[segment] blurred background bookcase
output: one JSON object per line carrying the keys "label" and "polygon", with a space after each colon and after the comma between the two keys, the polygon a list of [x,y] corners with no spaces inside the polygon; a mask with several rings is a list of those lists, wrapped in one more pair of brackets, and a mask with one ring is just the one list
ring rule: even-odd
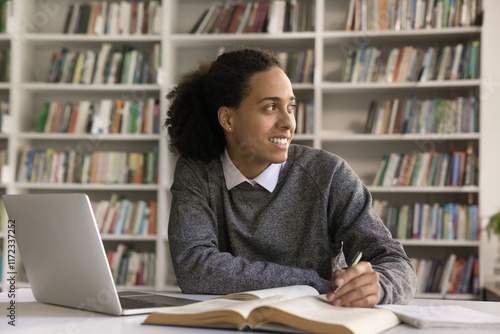
{"label": "blurred background bookcase", "polygon": [[[310,130],[295,134],[294,142],[327,150],[339,155],[348,162],[373,194],[374,199],[396,205],[423,203],[444,205],[450,203],[479,205],[480,225],[484,225],[490,215],[498,210],[499,203],[495,198],[500,179],[496,168],[500,163],[497,145],[500,135],[495,126],[500,120],[497,109],[500,104],[500,67],[494,62],[499,50],[496,35],[500,27],[493,14],[500,10],[499,4],[492,0],[478,1],[484,9],[482,25],[424,29],[378,30],[345,30],[351,1],[325,0],[288,1],[303,7],[301,25],[287,32],[267,32],[213,33],[205,32],[191,33],[203,14],[217,4],[227,8],[234,4],[241,4],[243,9],[256,3],[265,7],[265,1],[217,2],[197,0],[161,0],[156,33],[140,34],[115,32],[111,34],[64,33],[69,7],[78,4],[93,5],[96,1],[27,0],[10,2],[6,32],[0,35],[0,50],[10,50],[10,81],[0,84],[0,98],[9,100],[10,111],[0,138],[0,149],[7,152],[7,163],[2,167],[2,193],[85,192],[95,201],[106,200],[116,193],[134,201],[157,201],[155,235],[105,234],[103,238],[106,250],[116,249],[121,243],[140,251],[150,251],[156,254],[154,283],[144,289],[166,290],[175,288],[175,278],[169,260],[167,231],[170,197],[169,191],[176,159],[168,150],[165,132],[148,134],[92,134],[34,133],[34,127],[44,102],[116,99],[154,99],[159,102],[160,120],[161,125],[167,108],[165,96],[183,72],[196,67],[200,59],[215,57],[218,53],[244,46],[260,47],[288,56],[312,50],[312,80],[292,80],[295,93],[299,101],[313,102]],[[392,48],[413,47],[441,47],[476,40],[480,42],[478,79],[432,80],[425,82],[342,82],[346,52],[364,47]],[[158,151],[158,178],[155,184],[64,183],[60,184],[20,182],[16,171],[20,168],[22,152],[26,146],[37,148],[73,148],[88,151]],[[414,93],[418,99],[451,99],[462,96],[475,96],[478,101],[478,131],[473,133],[431,134],[371,134],[364,131],[370,102],[410,98]],[[46,82],[53,53],[65,49],[99,52],[106,42],[119,49],[127,45],[136,50],[151,51],[159,43],[160,62],[151,82],[130,84],[79,84]],[[479,158],[477,183],[466,186],[372,186],[383,156],[395,152],[432,152],[446,153],[451,150],[464,151],[470,146]],[[409,256],[416,259],[439,259],[445,262],[452,254],[466,258],[471,254],[479,258],[479,286],[491,278],[496,245],[480,232],[480,240],[401,240]],[[418,293],[420,297],[435,297],[475,299],[478,295]],[[0,234],[4,262],[3,277],[6,273],[7,230],[4,222]],[[411,1],[386,1],[393,4]],[[6,281],[2,280],[2,290],[6,289]],[[374,9],[378,13],[391,9]],[[128,1],[131,10],[135,1]],[[122,1],[107,1],[109,5]],[[267,8],[274,8],[272,0]],[[369,0],[358,3],[371,4]]]}

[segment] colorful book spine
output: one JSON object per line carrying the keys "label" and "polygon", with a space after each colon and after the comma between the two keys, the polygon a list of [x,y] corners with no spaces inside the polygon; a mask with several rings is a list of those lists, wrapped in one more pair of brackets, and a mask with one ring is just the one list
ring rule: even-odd
{"label": "colorful book spine", "polygon": [[[116,34],[125,35],[136,35],[151,34],[156,35],[160,34],[157,21],[161,14],[161,1],[155,0],[147,0],[138,2],[119,1],[114,3],[110,1],[95,1],[90,4],[72,4],[68,6],[63,27],[63,33],[68,34],[79,34],[102,35]],[[113,24],[107,24],[107,22],[113,22]]]}
{"label": "colorful book spine", "polygon": [[468,26],[480,25],[482,15],[481,0],[460,1],[456,0],[416,0],[402,1],[380,0],[373,1],[367,0],[351,0],[346,7],[346,19],[345,30],[350,31],[405,30],[412,30]]}
{"label": "colorful book spine", "polygon": [[473,254],[463,257],[457,257],[454,253],[443,259],[433,259],[411,258],[412,263],[414,264],[419,282],[418,293],[438,293],[442,295],[451,294],[470,294],[479,295],[480,291],[478,288],[479,270],[479,264],[478,257]]}
{"label": "colorful book spine", "polygon": [[[480,46],[479,40],[474,40],[464,45],[460,43],[438,47],[425,47],[377,48],[373,47],[367,48],[363,45],[356,49],[345,53],[344,63],[342,67],[341,82],[350,82],[354,83],[365,82],[371,83],[402,82],[424,82],[434,80],[453,80],[478,79],[478,65]],[[380,57],[386,53],[389,57]]]}
{"label": "colorful book spine", "polygon": [[[159,44],[155,43],[151,49],[145,50],[136,50],[129,46],[124,46],[119,49],[113,46],[109,43],[103,43],[100,52],[96,55],[95,51],[91,50],[78,52],[66,49],[59,51],[54,51],[51,60],[46,80],[49,83],[86,84],[156,84],[158,72],[160,65]],[[0,51],[0,80],[2,80],[2,58],[8,59],[8,57],[2,57]]]}
{"label": "colorful book spine", "polygon": [[[442,205],[436,203],[432,204],[426,203],[402,204],[391,204],[385,200],[373,200],[373,209],[379,216],[394,237],[400,239],[429,240],[463,240],[478,241],[480,235],[478,223],[479,219],[479,209],[477,204],[467,205],[455,203],[449,203]],[[408,229],[411,230],[411,235],[407,233]]]}
{"label": "colorful book spine", "polygon": [[[396,163],[390,164],[389,161],[391,154],[384,155],[382,158],[372,184],[374,186],[466,186],[477,185],[477,164],[478,158],[472,145],[468,145],[466,151],[459,151],[455,150],[449,153],[427,152],[397,153],[400,157]],[[391,182],[387,182],[386,174],[391,176]]]}
{"label": "colorful book spine", "polygon": [[117,285],[136,286],[154,286],[154,281],[156,268],[155,267],[156,256],[155,252],[143,250],[135,250],[124,244],[119,244],[115,250],[108,250],[106,254],[109,265],[112,270],[113,278]]}
{"label": "colorful book spine", "polygon": [[[60,101],[47,101],[43,103],[38,117],[35,123],[34,132],[57,133],[70,133],[81,134],[85,133],[106,134],[159,134],[159,101],[154,98],[148,98],[145,100],[116,100],[106,99],[92,102],[88,101],[58,102]],[[123,113],[123,108],[125,104],[130,106],[130,112],[125,116]]]}
{"label": "colorful book spine", "polygon": [[[18,175],[18,182],[82,183],[103,184],[157,184],[158,154],[158,149],[149,152],[94,152],[84,153],[71,150],[67,151],[51,149],[35,149],[25,148],[21,158],[21,163]],[[153,166],[146,169],[142,161],[148,160],[153,162]]]}

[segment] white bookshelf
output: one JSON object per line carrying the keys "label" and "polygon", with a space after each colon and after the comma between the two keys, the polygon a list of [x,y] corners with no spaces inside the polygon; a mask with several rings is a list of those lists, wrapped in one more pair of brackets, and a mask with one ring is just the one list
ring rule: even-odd
{"label": "white bookshelf", "polygon": [[[189,31],[201,14],[213,2],[201,0],[162,0],[162,31],[160,35],[124,36],[110,36],[66,35],[61,33],[67,6],[72,3],[87,1],[54,2],[50,12],[45,12],[37,0],[14,1],[13,33],[0,36],[0,45],[10,42],[12,55],[11,82],[0,84],[0,95],[10,95],[13,131],[0,137],[0,146],[8,147],[10,167],[15,170],[21,148],[29,143],[50,144],[56,142],[73,144],[90,139],[87,135],[45,134],[34,133],[29,125],[42,100],[61,98],[115,98],[134,92],[159,98],[163,118],[167,109],[165,97],[184,71],[196,68],[201,58],[214,58],[222,48],[229,50],[243,46],[253,46],[276,51],[296,51],[311,48],[315,51],[314,82],[309,84],[294,83],[293,88],[298,99],[314,99],[314,134],[296,134],[294,142],[327,150],[344,157],[370,189],[375,199],[387,199],[398,203],[409,202],[445,203],[455,201],[466,203],[471,195],[475,204],[479,204],[484,225],[489,215],[500,209],[496,194],[500,181],[496,166],[500,163],[496,147],[500,140],[500,133],[494,126],[500,123],[498,109],[500,102],[500,67],[496,65],[495,55],[500,53],[496,34],[500,29],[500,22],[493,16],[500,11],[498,1],[484,0],[485,17],[483,27],[472,27],[402,31],[345,31],[345,20],[349,1],[315,0],[315,31],[282,33],[209,34],[191,35]],[[396,83],[371,83],[355,84],[339,82],[343,58],[340,46],[358,46],[362,39],[374,46],[443,45],[477,38],[481,40],[481,79],[469,80]],[[113,192],[123,193],[135,199],[154,198],[158,201],[157,236],[144,238],[131,236],[103,236],[105,245],[122,241],[155,250],[157,255],[155,290],[172,289],[175,279],[169,260],[167,233],[171,184],[176,158],[167,149],[166,134],[157,135],[119,136],[106,135],[98,139],[103,146],[113,148],[159,146],[159,185],[61,185],[17,183],[14,175],[4,184],[6,193],[84,191],[96,199],[105,198]],[[414,92],[419,97],[446,97],[476,93],[480,98],[480,133],[469,134],[401,135],[369,135],[362,132],[370,99],[408,98]],[[49,66],[50,52],[66,47],[98,49],[103,42],[120,45],[128,43],[138,48],[149,48],[155,43],[161,43],[161,65],[156,85],[92,85],[46,84],[44,78]],[[480,155],[479,185],[466,187],[371,187],[382,154],[432,147],[443,153],[453,146],[463,148],[470,143]],[[494,243],[488,243],[483,233],[481,241],[447,241],[401,240],[409,255],[438,256],[445,258],[451,252],[480,255],[480,285],[492,275]],[[50,17],[46,24],[30,25],[25,22],[37,15]],[[484,79],[485,74],[491,78],[487,83]]]}
{"label": "white bookshelf", "polygon": [[[126,235],[105,234],[101,236],[106,250],[115,249],[118,243],[124,243],[139,251],[143,250],[156,252],[154,286],[133,286],[138,289],[155,290],[176,289],[175,282],[167,274],[173,272],[168,269],[168,252],[166,243],[166,231],[167,211],[165,206],[168,201],[166,193],[167,178],[164,174],[172,171],[166,166],[167,154],[164,134],[129,134],[121,135],[105,134],[101,135],[87,134],[43,133],[34,132],[34,124],[44,101],[71,101],[86,100],[97,101],[105,98],[116,99],[142,99],[152,97],[164,103],[165,88],[160,75],[156,83],[148,84],[70,84],[46,83],[45,79],[49,69],[51,53],[65,48],[78,51],[85,50],[93,50],[97,53],[103,43],[109,43],[118,48],[126,44],[140,50],[151,50],[155,43],[164,44],[168,38],[163,34],[131,35],[103,35],[63,34],[63,26],[69,4],[89,4],[90,1],[51,2],[34,0],[14,1],[9,24],[11,28],[10,32],[1,36],[0,43],[11,43],[11,83],[0,83],[0,96],[6,90],[11,102],[12,129],[9,133],[0,137],[1,146],[8,146],[9,154],[9,165],[15,172],[19,167],[21,151],[27,145],[36,148],[70,148],[86,151],[112,151],[145,152],[157,147],[160,154],[158,184],[95,184],[63,183],[59,184],[18,182],[17,173],[13,173],[6,184],[3,193],[47,193],[86,192],[92,201],[108,200],[114,192],[133,201],[142,200],[154,200],[158,203],[156,235]],[[26,286],[20,275],[17,282],[18,287]],[[0,281],[0,287],[3,292],[6,288],[6,281]],[[6,232],[1,232],[0,242],[5,240]],[[161,106],[161,115],[163,119],[165,106]],[[162,11],[161,16],[166,17],[168,12]],[[3,241],[2,245],[5,254],[6,246]],[[168,61],[164,58],[160,62],[164,64]],[[161,23],[166,26],[167,20]]]}
{"label": "white bookshelf", "polygon": [[[383,154],[398,151],[412,151],[417,146],[431,145],[443,153],[453,146],[464,147],[468,144],[472,144],[477,153],[481,142],[488,139],[488,133],[448,134],[436,134],[372,135],[362,133],[370,100],[408,97],[413,93],[424,97],[464,95],[477,92],[481,85],[481,79],[467,80],[394,83],[344,83],[339,81],[343,58],[339,48],[347,43],[357,47],[362,39],[374,46],[439,45],[481,38],[482,46],[489,42],[482,37],[483,27],[450,28],[406,31],[376,31],[348,32],[344,30],[348,1],[316,0],[316,26],[314,32],[305,32],[274,34],[213,34],[191,35],[187,33],[208,4],[202,1],[172,1],[172,11],[181,14],[176,17],[195,17],[192,21],[174,18],[171,23],[171,32],[169,52],[173,60],[168,63],[174,67],[168,69],[174,83],[183,71],[195,67],[199,58],[212,58],[220,48],[233,49],[241,45],[256,46],[276,51],[314,48],[315,54],[314,82],[310,84],[292,84],[297,97],[314,98],[315,108],[315,130],[313,134],[299,134],[294,137],[295,142],[328,150],[344,157],[367,185],[375,198],[414,202],[438,202],[443,203],[455,201],[466,203],[471,195],[474,199],[474,203],[482,205],[482,186],[452,187],[375,187],[371,186],[379,161]],[[432,256],[437,252],[445,259],[450,252],[481,254],[482,241],[401,240],[410,255],[417,254]],[[481,263],[481,280],[491,268],[491,264]],[[484,121],[484,106],[481,106],[481,126]],[[445,298],[473,298],[468,295],[447,297]],[[481,63],[483,73],[489,70]],[[489,2],[485,1],[484,6],[488,10]],[[481,179],[485,177],[480,169]],[[481,157],[485,152],[481,149]]]}

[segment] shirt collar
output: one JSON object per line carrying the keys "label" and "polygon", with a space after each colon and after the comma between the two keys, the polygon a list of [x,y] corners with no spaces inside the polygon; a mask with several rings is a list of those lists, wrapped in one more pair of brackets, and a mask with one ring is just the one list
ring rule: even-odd
{"label": "shirt collar", "polygon": [[230,190],[236,186],[244,182],[247,182],[253,185],[258,184],[270,192],[273,192],[277,184],[280,172],[285,165],[286,161],[282,163],[276,164],[271,164],[261,173],[253,179],[249,179],[244,176],[234,164],[227,153],[227,149],[226,148],[222,154],[221,153],[221,158],[224,176],[227,189]]}

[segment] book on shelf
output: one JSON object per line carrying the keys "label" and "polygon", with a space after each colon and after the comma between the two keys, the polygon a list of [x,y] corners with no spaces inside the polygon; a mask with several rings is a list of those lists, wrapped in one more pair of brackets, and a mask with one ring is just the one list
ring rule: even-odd
{"label": "book on shelf", "polygon": [[387,48],[367,47],[364,42],[359,48],[345,53],[344,62],[340,76],[342,82],[360,83],[365,82],[425,82],[433,80],[452,80],[479,79],[479,58],[480,44],[479,40],[473,40],[464,44],[448,45],[437,47],[416,47],[410,46]]}
{"label": "book on shelf", "polygon": [[10,106],[10,102],[8,98],[4,98],[6,99],[0,99],[0,133],[8,133],[11,129],[11,123]]}
{"label": "book on shelf", "polygon": [[284,52],[286,51],[277,52],[277,56],[282,64],[286,74],[289,78],[292,83],[313,83],[314,65],[314,53],[313,49],[307,49],[303,51],[298,51]]}
{"label": "book on shelf", "polygon": [[13,1],[11,0],[6,0],[8,1],[4,1],[0,2],[0,33],[7,33],[9,30],[9,24],[11,19],[13,6]]}
{"label": "book on shelf", "polygon": [[310,134],[314,133],[314,103],[313,99],[308,101],[298,101],[296,104],[296,108],[294,112],[296,121],[296,125],[295,134]]}
{"label": "book on shelf", "polygon": [[156,232],[156,217],[152,216],[156,214],[156,201],[151,201],[147,202],[143,200],[139,200],[134,202],[114,193],[109,200],[92,201],[92,206],[95,216],[97,225],[101,234],[130,235],[154,235]]}
{"label": "book on shelf", "polygon": [[288,5],[289,7],[291,3],[284,0],[277,0],[273,1],[272,0],[269,17],[269,21],[267,27],[267,32],[272,33],[280,33],[285,31],[285,18]]}
{"label": "book on shelf", "polygon": [[475,153],[472,145],[468,145],[465,151],[452,150],[448,153],[439,153],[434,151],[426,152],[417,152],[407,153],[395,152],[383,156],[380,162],[372,184],[374,186],[468,186],[477,185],[477,163],[478,159]]}
{"label": "book on shelf", "polygon": [[382,220],[393,236],[399,239],[430,240],[463,240],[476,241],[480,239],[480,225],[479,209],[478,205],[471,204],[447,203],[443,205],[436,203],[432,204],[426,203],[402,204],[391,204],[385,200],[379,200],[377,199],[373,201],[373,208]]}
{"label": "book on shelf", "polygon": [[270,1],[268,0],[264,0],[260,2],[258,11],[256,17],[255,23],[254,24],[250,30],[250,32],[258,33],[261,32],[267,32],[267,27],[266,22],[268,19],[270,12],[269,14],[269,9]]}
{"label": "book on shelf", "polygon": [[118,243],[116,250],[108,250],[106,253],[109,265],[111,269],[112,275],[115,282],[118,286],[154,286],[155,266],[156,256],[154,252],[148,251],[137,251],[122,243]]}
{"label": "book on shelf", "polygon": [[157,184],[158,165],[157,148],[149,152],[83,152],[72,150],[58,150],[50,148],[44,149],[33,149],[26,146],[23,150],[17,178],[18,182],[72,183],[113,184]]}
{"label": "book on shelf", "polygon": [[[99,134],[159,134],[159,101],[153,97],[142,100],[119,100],[106,99],[95,101],[90,101],[86,100],[70,102],[47,101],[43,103],[41,110],[37,119],[36,119],[34,131],[48,133],[61,133],[82,134],[86,133]],[[135,112],[129,113],[131,108]]]}
{"label": "book on shelf", "polygon": [[463,27],[468,26],[481,25],[482,19],[482,15],[481,0],[471,0],[469,1],[453,0],[350,0],[346,15],[346,31],[368,31],[391,30],[397,31],[406,30],[434,29],[453,27]]}
{"label": "book on shelf", "polygon": [[10,80],[10,60],[11,54],[10,50],[0,50],[0,82],[9,82]]}
{"label": "book on shelf", "polygon": [[233,33],[275,33],[305,31],[314,31],[314,1],[292,0],[256,0],[243,3],[227,1],[223,2],[216,1],[206,8],[196,20],[189,31],[192,34],[210,34]]}
{"label": "book on shelf", "polygon": [[155,43],[150,50],[137,50],[127,45],[122,46],[120,49],[113,47],[111,43],[103,43],[98,53],[92,50],[78,52],[65,49],[53,52],[46,81],[50,83],[89,84],[153,84],[157,83],[157,75],[160,65],[160,48],[159,43]]}
{"label": "book on shelf", "polygon": [[477,256],[472,254],[465,257],[459,257],[452,252],[445,260],[433,259],[423,259],[411,258],[416,270],[417,276],[419,283],[417,293],[438,293],[444,297],[448,294],[458,295],[459,294],[468,294],[479,295],[480,291],[478,284],[479,270],[479,260]]}
{"label": "book on shelf", "polygon": [[[393,313],[386,310],[371,308],[352,308],[334,307],[312,287],[300,285],[232,294],[193,304],[189,307],[173,307],[166,310],[151,313],[145,320],[145,324],[172,325],[204,327],[264,330],[268,329],[285,331],[292,329],[305,331],[311,333],[347,333],[366,334],[379,332],[399,324],[399,320]],[[286,327],[277,326],[276,324],[286,325]]]}
{"label": "book on shelf", "polygon": [[81,3],[70,4],[67,9],[63,29],[63,33],[67,34],[112,35],[134,35],[153,34],[157,35],[161,33],[158,21],[161,16],[161,2],[157,0],[150,0],[148,1],[136,1],[132,2],[128,1],[94,1],[89,4]]}

